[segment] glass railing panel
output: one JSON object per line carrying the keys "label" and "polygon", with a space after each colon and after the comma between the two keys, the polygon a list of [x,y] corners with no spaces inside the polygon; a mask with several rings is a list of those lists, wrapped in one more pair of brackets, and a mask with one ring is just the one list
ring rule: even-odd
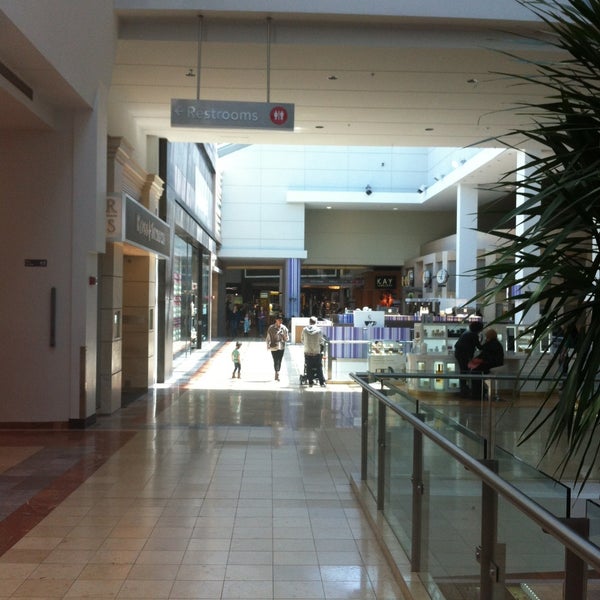
{"label": "glass railing panel", "polygon": [[562,518],[570,516],[569,508],[570,504],[570,491],[568,487],[502,449],[496,447],[494,457],[498,462],[498,474],[504,479],[557,517]]}
{"label": "glass railing panel", "polygon": [[377,494],[378,460],[378,405],[379,403],[376,397],[369,395],[368,404],[368,427],[366,445],[367,443],[367,475],[366,484],[375,499]]}
{"label": "glass railing panel", "polygon": [[481,484],[479,480],[431,441],[424,439],[425,473],[422,516],[421,570],[423,582],[428,586],[430,596],[450,600],[461,600],[465,598],[480,598],[472,594],[479,590],[480,568],[475,551],[480,544],[481,504]]}
{"label": "glass railing panel", "polygon": [[498,546],[499,564],[505,563],[505,575],[504,582],[507,592],[516,598],[563,599],[562,590],[564,583],[565,554],[563,545],[548,534],[538,525],[524,515],[515,507],[500,497],[498,503]]}
{"label": "glass railing panel", "polygon": [[[480,597],[481,586],[478,550],[482,542],[482,482],[458,461],[423,435],[423,493],[413,495],[414,428],[388,407],[386,417],[385,447],[386,461],[384,495],[384,514],[408,556],[421,555],[418,575],[434,597],[445,600],[461,600]],[[512,504],[498,496],[496,559],[501,577],[497,586],[501,597],[553,600],[563,597],[561,591],[565,584],[565,550],[563,545]],[[406,393],[399,386],[375,381],[371,384],[393,407],[400,406],[412,414],[419,413],[426,424],[476,458],[483,458],[483,437],[472,432],[467,425],[478,422],[482,431],[485,423],[498,424],[489,405],[479,404],[454,420],[437,405],[429,404]],[[493,454],[499,476],[559,518],[568,516],[570,501],[570,489],[506,450],[495,446]],[[369,438],[368,442],[369,486],[375,497],[377,488],[378,422],[378,400],[369,395]],[[600,504],[587,502],[591,541],[600,547]],[[597,588],[596,581],[589,581],[588,590]],[[413,532],[421,530],[421,538],[413,539]],[[415,510],[414,501],[421,501],[420,510]],[[412,523],[421,514],[419,523]]]}
{"label": "glass railing panel", "polygon": [[407,386],[397,380],[384,382],[384,388],[387,398],[395,404],[413,414],[419,414],[426,424],[437,431],[446,438],[460,448],[476,458],[483,458],[485,454],[485,438],[472,430],[461,422],[462,418],[460,407],[455,406],[449,409],[441,405],[433,405],[428,403],[426,398],[418,400],[411,395]]}
{"label": "glass railing panel", "polygon": [[384,515],[406,554],[410,557],[411,551],[412,523],[412,503],[413,445],[414,431],[412,426],[388,409],[386,423],[386,475]]}
{"label": "glass railing panel", "polygon": [[[552,474],[564,455],[560,446],[545,454],[541,450],[545,447],[550,435],[550,419],[545,424],[540,422],[548,413],[554,400],[549,401],[548,409],[540,409],[540,399],[531,399],[524,395],[519,398],[490,403],[491,417],[494,427],[495,445],[504,449],[529,465],[533,465],[540,471]],[[529,431],[527,426],[535,420],[539,428],[535,431]],[[575,479],[575,472],[565,472],[566,479]],[[523,435],[526,430],[528,435]]]}
{"label": "glass railing panel", "polygon": [[596,546],[600,547],[600,504],[591,500],[586,500],[586,516],[589,520],[589,538]]}

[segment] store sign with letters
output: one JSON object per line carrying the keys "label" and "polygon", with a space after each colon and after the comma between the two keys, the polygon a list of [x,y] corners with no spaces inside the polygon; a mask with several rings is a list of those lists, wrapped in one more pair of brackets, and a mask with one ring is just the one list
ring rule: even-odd
{"label": "store sign with letters", "polygon": [[293,131],[294,127],[294,104],[284,103],[254,102],[224,101],[180,99],[171,99],[171,127],[251,129],[282,130]]}
{"label": "store sign with letters", "polygon": [[396,276],[387,276],[377,276],[375,280],[375,287],[378,289],[396,289]]}
{"label": "store sign with letters", "polygon": [[128,243],[167,258],[170,254],[170,227],[131,197],[125,194],[121,196],[117,195],[107,197],[106,218],[106,236],[108,241]]}

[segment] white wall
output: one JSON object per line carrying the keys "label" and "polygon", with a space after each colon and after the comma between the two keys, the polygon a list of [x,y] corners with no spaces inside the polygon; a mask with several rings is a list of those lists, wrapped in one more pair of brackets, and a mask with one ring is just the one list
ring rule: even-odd
{"label": "white wall", "polygon": [[30,0],[0,0],[0,7],[55,71],[89,107],[93,106],[99,81],[108,89],[111,80],[115,49],[116,27],[112,0],[95,0],[91,2],[75,2],[71,0],[54,0],[50,1]]}
{"label": "white wall", "polygon": [[[97,253],[104,250],[107,142],[106,92],[110,83],[114,55],[116,26],[112,0],[79,3],[69,0],[8,2],[0,0],[0,7],[19,33],[16,37],[25,57],[35,57],[35,64],[43,65],[45,78],[55,84],[57,95],[40,100],[55,117],[55,130],[42,132],[26,130],[5,132],[0,137],[0,232],[4,249],[0,257],[0,276],[4,292],[0,301],[0,329],[3,341],[0,351],[0,364],[5,402],[0,403],[0,421],[43,422],[48,421],[63,422],[86,419],[95,412],[97,312],[97,288],[89,284],[89,278],[97,275]],[[56,346],[50,347],[50,290],[57,289]],[[46,267],[25,267],[25,259],[46,259]],[[81,372],[85,375],[85,397],[80,396]],[[85,363],[81,364],[81,349],[87,349]],[[24,58],[23,69],[31,68]]]}
{"label": "white wall", "polygon": [[221,256],[286,258],[287,257],[304,257],[304,206],[286,204],[286,192],[290,185],[301,185],[304,178],[304,154],[301,147],[286,152],[277,147],[267,146],[257,146],[244,149],[227,156],[221,166],[224,172],[222,191],[223,196],[222,213],[222,241]]}
{"label": "white wall", "polygon": [[[85,119],[73,119],[73,127],[50,133],[25,132],[6,133],[0,137],[0,215],[0,236],[3,241],[3,250],[0,260],[0,278],[4,292],[0,297],[0,325],[3,342],[0,346],[0,361],[5,398],[15,400],[0,403],[0,421],[63,421],[86,418],[95,412],[95,363],[97,308],[97,287],[90,285],[89,277],[97,276],[97,205],[106,201],[100,185],[106,186],[106,146],[95,142],[107,139],[101,122],[90,115]],[[80,412],[80,348],[87,348],[87,395],[84,413]],[[50,288],[56,288],[57,305],[56,320],[56,347],[50,347]],[[25,259],[42,259],[48,262],[46,267],[26,267]],[[78,160],[89,159],[85,168]]]}
{"label": "white wall", "polygon": [[[308,257],[312,263],[322,261],[327,264],[375,264],[364,254],[367,244],[360,246],[360,253],[352,252],[340,256],[338,240],[313,240],[313,227],[306,222],[304,205],[286,203],[287,190],[317,191],[363,191],[368,184],[375,192],[414,192],[427,176],[428,149],[406,148],[295,146],[250,146],[228,155],[221,160],[220,167],[223,171],[222,249],[219,256],[256,258],[264,256],[305,258],[309,243],[311,251]],[[387,254],[385,264],[396,264]],[[433,238],[416,236],[422,242]],[[344,217],[354,222],[353,213]],[[415,237],[411,233],[409,245]],[[416,252],[413,248],[409,256]]]}
{"label": "white wall", "polygon": [[[67,421],[70,417],[70,391],[72,371],[70,365],[71,339],[71,263],[72,241],[71,221],[73,194],[72,154],[58,149],[72,147],[73,141],[70,134],[20,134],[0,136],[0,180],[3,184],[0,193],[0,237],[4,241],[0,269],[3,292],[0,296],[0,322],[2,330],[2,343],[0,347],[0,363],[4,401],[0,403],[0,421]],[[50,325],[50,291],[53,286],[57,291],[56,348],[49,347]],[[48,260],[47,267],[24,267],[24,261],[29,258]]]}

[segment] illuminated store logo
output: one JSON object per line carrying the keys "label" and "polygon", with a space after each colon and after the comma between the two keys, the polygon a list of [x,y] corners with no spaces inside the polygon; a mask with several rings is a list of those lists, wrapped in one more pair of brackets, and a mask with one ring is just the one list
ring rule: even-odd
{"label": "illuminated store logo", "polygon": [[396,289],[396,276],[377,276],[375,282],[375,287],[378,289]]}

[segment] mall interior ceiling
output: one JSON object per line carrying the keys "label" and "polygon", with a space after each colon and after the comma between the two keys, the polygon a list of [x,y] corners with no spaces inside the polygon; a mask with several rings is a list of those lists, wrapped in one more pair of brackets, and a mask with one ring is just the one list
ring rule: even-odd
{"label": "mall interior ceiling", "polygon": [[[494,138],[527,123],[528,117],[514,107],[541,99],[540,86],[515,84],[508,75],[531,71],[526,59],[552,57],[555,51],[541,39],[539,21],[493,22],[482,20],[437,20],[381,16],[281,15],[264,13],[220,12],[117,10],[118,40],[109,98],[110,114],[127,114],[144,133],[176,141],[209,142],[225,147],[254,144],[402,147],[443,147],[494,146]],[[170,126],[172,98],[292,103],[295,108],[295,125],[292,131],[203,129]],[[9,76],[36,95],[36,104],[53,113],[66,107],[77,108],[82,102],[51,65],[0,10],[0,55],[3,60],[3,77]],[[16,100],[5,80],[0,87],[0,130],[41,128],[41,111],[30,110],[28,103]],[[513,168],[514,159],[508,151],[494,161],[470,173],[464,184],[479,185],[496,181]],[[449,207],[455,200],[455,190],[449,186],[430,202]],[[371,200],[364,208],[377,207]]]}
{"label": "mall interior ceiling", "polygon": [[[494,22],[493,29],[487,21],[422,20],[396,17],[303,15],[281,17],[258,13],[210,14],[200,16],[192,11],[121,11],[117,11],[119,29],[116,56],[109,98],[112,110],[127,113],[143,132],[177,141],[206,141],[221,144],[285,144],[347,146],[461,147],[479,143],[523,124],[524,115],[509,108],[541,98],[538,86],[517,85],[505,73],[523,73],[531,70],[523,59],[549,57],[551,48],[539,40],[540,22]],[[285,102],[295,104],[295,128],[291,132],[250,130],[172,128],[170,122],[171,98]],[[0,53],[4,64],[50,111],[77,106],[77,97],[43,56],[0,11]],[[28,103],[17,102],[4,85],[0,87],[0,129],[16,129],[40,126],[39,116],[28,110]]]}

